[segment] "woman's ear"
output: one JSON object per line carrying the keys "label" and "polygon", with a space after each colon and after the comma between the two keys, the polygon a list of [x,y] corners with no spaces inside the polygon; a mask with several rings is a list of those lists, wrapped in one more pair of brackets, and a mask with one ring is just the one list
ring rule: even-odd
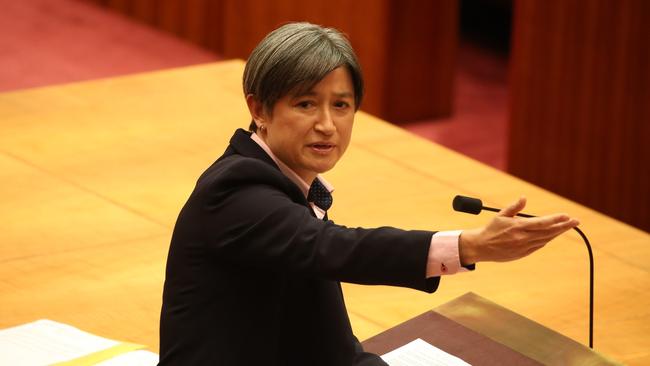
{"label": "woman's ear", "polygon": [[247,94],[246,99],[247,105],[252,118],[258,128],[266,123],[266,115],[263,103],[258,100],[253,94]]}

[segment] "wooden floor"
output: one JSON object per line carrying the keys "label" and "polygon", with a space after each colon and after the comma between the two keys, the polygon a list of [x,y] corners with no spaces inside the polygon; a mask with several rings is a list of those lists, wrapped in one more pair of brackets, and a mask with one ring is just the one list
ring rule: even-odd
{"label": "wooden floor", "polygon": [[[158,321],[166,255],[175,218],[201,172],[220,155],[235,127],[247,126],[249,117],[240,91],[243,62],[235,61],[223,63],[0,94],[0,190],[2,197],[0,204],[0,329],[41,318],[68,323],[106,337],[145,344],[158,351]],[[579,218],[593,245],[596,262],[596,303],[595,350],[631,365],[650,365],[650,235],[531,185],[360,112],[347,155],[327,177],[337,187],[331,217],[340,225],[373,227],[381,225],[439,230],[483,226],[491,215],[472,216],[451,212],[450,204],[455,193],[482,197],[489,206],[502,206],[522,194],[530,197],[527,212],[538,214],[566,211]],[[471,291],[585,344],[587,340],[587,251],[577,235],[567,234],[529,258],[509,264],[481,263],[475,272],[444,278],[438,292],[432,295],[394,287],[345,285],[344,289],[353,327],[361,340],[465,293]],[[377,201],[378,194],[389,198]]]}

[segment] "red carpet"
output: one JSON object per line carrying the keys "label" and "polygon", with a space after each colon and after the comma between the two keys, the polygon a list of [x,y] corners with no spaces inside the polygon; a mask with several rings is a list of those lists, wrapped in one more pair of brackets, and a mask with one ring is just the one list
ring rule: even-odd
{"label": "red carpet", "polygon": [[[18,89],[100,78],[215,61],[220,58],[216,55],[175,37],[86,2],[71,0],[0,0],[0,92]],[[506,143],[507,87],[506,81],[507,59],[469,44],[462,44],[459,51],[456,84],[455,113],[451,118],[415,122],[402,125],[406,129],[499,169],[505,169]]]}
{"label": "red carpet", "polygon": [[0,91],[71,82],[215,61],[219,58],[214,54],[186,42],[83,1],[65,0],[24,0],[20,1],[0,0]]}
{"label": "red carpet", "polygon": [[492,166],[505,171],[506,162],[508,98],[507,81],[507,58],[476,46],[466,43],[461,45],[459,51],[455,90],[454,114],[450,118],[412,122],[402,126],[410,131]]}

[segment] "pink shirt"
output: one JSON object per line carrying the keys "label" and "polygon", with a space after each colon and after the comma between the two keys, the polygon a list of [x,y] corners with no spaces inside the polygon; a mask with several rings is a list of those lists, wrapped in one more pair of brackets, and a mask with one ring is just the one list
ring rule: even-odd
{"label": "pink shirt", "polygon": [[[468,271],[460,263],[458,243],[460,235],[462,231],[457,230],[455,231],[441,231],[436,233],[432,236],[429,251],[426,275],[427,278],[453,274]],[[291,169],[274,155],[268,146],[256,133],[252,133],[251,139],[257,143],[274,161],[278,166],[282,173],[301,189],[306,198],[307,197],[310,185],[306,182]],[[317,217],[321,220],[325,215],[325,211],[314,204],[310,202],[311,207]],[[316,179],[319,179],[329,192],[333,192],[333,186],[318,174]]]}

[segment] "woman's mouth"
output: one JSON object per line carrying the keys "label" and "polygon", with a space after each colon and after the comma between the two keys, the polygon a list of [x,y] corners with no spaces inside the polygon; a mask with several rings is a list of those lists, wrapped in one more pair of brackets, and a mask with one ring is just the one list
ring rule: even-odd
{"label": "woman's mouth", "polygon": [[313,151],[320,154],[326,154],[330,152],[334,149],[335,145],[330,143],[316,143],[308,145],[311,149]]}

